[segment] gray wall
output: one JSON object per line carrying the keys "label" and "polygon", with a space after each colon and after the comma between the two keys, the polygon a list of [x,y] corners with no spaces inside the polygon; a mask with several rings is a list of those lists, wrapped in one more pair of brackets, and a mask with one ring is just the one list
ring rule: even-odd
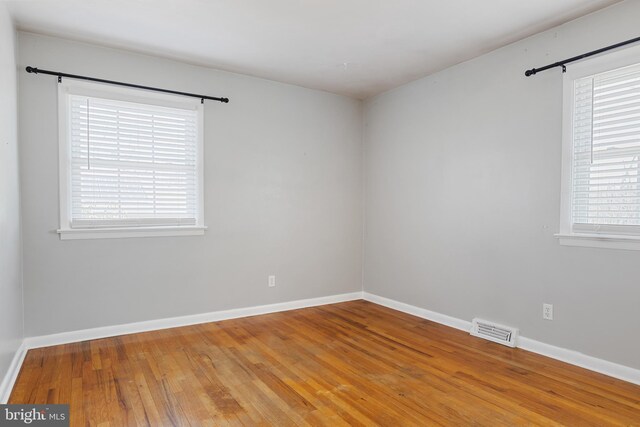
{"label": "gray wall", "polygon": [[20,219],[20,206],[18,176],[17,119],[16,67],[15,50],[15,32],[5,5],[0,2],[0,383],[4,377],[16,350],[20,345],[23,335],[22,271],[21,262]]}
{"label": "gray wall", "polygon": [[[32,66],[231,98],[230,104],[207,102],[205,108],[205,223],[209,228],[205,236],[60,241],[55,231],[58,227],[57,92],[55,77],[19,74],[20,114],[26,336],[31,336],[351,292],[361,290],[362,172],[361,102],[341,96],[147,56],[19,32],[19,67]],[[267,275],[277,274],[277,287],[267,288]]]}
{"label": "gray wall", "polygon": [[[524,336],[640,369],[640,315],[640,252],[560,246],[552,234],[558,233],[560,208],[562,78],[558,68],[526,79],[524,70],[637,36],[640,13],[639,1],[627,1],[380,95],[365,104],[365,263],[364,290],[469,321],[476,316],[520,327]],[[555,321],[542,320],[542,302],[554,303]]]}

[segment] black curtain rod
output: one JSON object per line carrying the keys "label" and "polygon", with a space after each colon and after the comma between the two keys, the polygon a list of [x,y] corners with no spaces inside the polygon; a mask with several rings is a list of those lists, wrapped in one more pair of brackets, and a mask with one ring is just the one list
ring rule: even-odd
{"label": "black curtain rod", "polygon": [[602,53],[606,51],[614,49],[633,43],[640,41],[640,37],[636,37],[619,43],[602,48],[580,55],[550,64],[543,67],[538,68],[534,68],[525,71],[525,76],[531,76],[536,74],[536,73],[557,67],[563,67],[563,72],[566,71],[565,65],[572,62]]}
{"label": "black curtain rod", "polygon": [[183,92],[159,88],[127,83],[109,80],[90,77],[46,70],[36,68],[27,65],[26,70],[29,73],[53,75],[58,77],[58,82],[61,82],[63,77],[90,81],[128,87],[153,91],[173,94],[202,99],[200,100],[203,104],[205,99],[217,101],[224,103],[229,103],[229,98],[207,96],[193,93]]}

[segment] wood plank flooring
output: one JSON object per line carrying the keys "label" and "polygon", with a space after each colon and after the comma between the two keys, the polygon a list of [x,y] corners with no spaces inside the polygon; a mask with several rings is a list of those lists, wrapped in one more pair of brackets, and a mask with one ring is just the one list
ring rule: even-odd
{"label": "wood plank flooring", "polygon": [[70,403],[71,426],[177,425],[325,425],[329,426],[352,425],[423,425],[566,425],[571,426],[640,425],[640,387],[518,349],[512,349],[475,338],[463,332],[364,301],[355,301],[339,304],[37,349],[29,351],[10,399],[10,403]]}

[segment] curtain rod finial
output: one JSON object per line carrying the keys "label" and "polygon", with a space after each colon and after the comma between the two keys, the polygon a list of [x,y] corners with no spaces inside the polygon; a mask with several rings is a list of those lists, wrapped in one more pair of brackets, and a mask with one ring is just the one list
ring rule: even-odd
{"label": "curtain rod finial", "polygon": [[533,69],[527,70],[525,72],[525,76],[530,77],[528,76],[534,75],[536,74],[536,70],[534,67]]}

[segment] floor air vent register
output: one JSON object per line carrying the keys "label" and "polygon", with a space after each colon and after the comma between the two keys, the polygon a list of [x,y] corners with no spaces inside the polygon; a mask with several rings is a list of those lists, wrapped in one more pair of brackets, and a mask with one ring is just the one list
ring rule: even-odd
{"label": "floor air vent register", "polygon": [[510,347],[516,347],[518,334],[518,329],[498,324],[477,318],[472,321],[471,335],[478,337]]}

